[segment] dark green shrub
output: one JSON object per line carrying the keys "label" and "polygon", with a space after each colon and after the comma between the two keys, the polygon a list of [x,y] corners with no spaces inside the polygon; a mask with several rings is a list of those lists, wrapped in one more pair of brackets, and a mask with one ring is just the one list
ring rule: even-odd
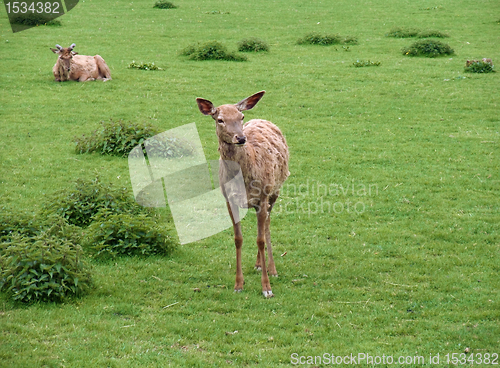
{"label": "dark green shrub", "polygon": [[256,38],[247,38],[249,39],[244,39],[239,42],[238,45],[238,51],[243,52],[256,52],[269,51],[269,47],[267,43],[264,41],[260,39]]}
{"label": "dark green shrub", "polygon": [[157,1],[153,7],[155,8],[164,9],[173,9],[178,7],[169,1],[160,0],[158,1]]}
{"label": "dark green shrub", "polygon": [[43,233],[34,237],[28,237],[17,234],[12,237],[12,242],[1,244],[2,250],[0,258],[0,290],[5,291],[13,300],[22,302],[45,301],[61,301],[72,296],[80,296],[91,288],[92,282],[88,267],[83,258],[83,252],[80,246],[63,239]]}
{"label": "dark green shrub", "polygon": [[5,242],[10,241],[13,235],[22,235],[30,237],[36,235],[43,229],[44,225],[36,217],[23,213],[18,213],[14,211],[3,208],[0,212],[0,242]]}
{"label": "dark green shrub", "polygon": [[194,152],[194,148],[190,144],[189,142],[182,140],[178,138],[171,137],[167,137],[161,135],[150,138],[144,142],[144,147],[143,151],[146,151],[148,155],[153,155],[160,158],[171,158],[191,156]]}
{"label": "dark green shrub", "polygon": [[454,50],[448,45],[436,40],[426,39],[417,41],[410,46],[402,49],[403,55],[413,56],[417,56],[436,57],[444,55],[450,55],[454,53]]}
{"label": "dark green shrub", "polygon": [[418,33],[418,37],[421,38],[432,38],[430,37],[439,38],[448,38],[449,36],[449,35],[436,30],[423,30]]}
{"label": "dark green shrub", "polygon": [[344,37],[337,34],[334,35],[330,34],[310,33],[305,36],[297,41],[298,44],[306,44],[321,45],[325,46],[339,44],[357,44],[357,39],[352,36],[346,36]]}
{"label": "dark green shrub", "polygon": [[353,63],[353,66],[358,67],[379,66],[380,66],[381,62],[378,61],[374,62],[373,62],[369,60],[365,61],[361,60],[357,60],[357,61]]}
{"label": "dark green shrub", "polygon": [[389,37],[402,38],[406,38],[417,37],[419,32],[420,32],[418,29],[414,28],[405,28],[395,27],[391,29],[391,31],[385,36]]}
{"label": "dark green shrub", "polygon": [[123,157],[128,156],[129,152],[136,146],[143,143],[147,139],[159,133],[159,129],[147,124],[134,123],[130,122],[125,122],[121,120],[116,121],[110,120],[110,122],[101,122],[101,127],[93,132],[90,136],[75,137],[76,148],[76,152],[81,154],[85,153],[96,152],[106,155],[115,155]]}
{"label": "dark green shrub", "polygon": [[238,55],[227,51],[226,47],[217,41],[211,41],[206,43],[197,45],[192,45],[188,47],[181,51],[181,55],[188,56],[190,60],[202,61],[205,60],[214,60],[237,61],[245,61],[248,59],[244,56]]}
{"label": "dark green shrub", "polygon": [[132,61],[128,66],[129,69],[149,70],[164,70],[153,63],[155,62],[145,63],[143,62],[137,63],[134,61]]}
{"label": "dark green shrub", "polygon": [[464,70],[465,72],[474,73],[486,73],[495,72],[494,67],[493,65],[487,62],[481,61],[475,61],[470,64],[471,65],[466,65],[465,69]]}
{"label": "dark green shrub", "polygon": [[109,211],[102,211],[94,218],[94,222],[87,228],[87,235],[83,245],[97,254],[96,256],[108,255],[112,256],[123,255],[141,255],[170,254],[174,248],[174,243],[163,228],[158,225],[148,216],[144,214],[133,215],[125,213],[116,213],[114,214]]}
{"label": "dark green shrub", "polygon": [[110,184],[104,184],[97,178],[92,180],[77,179],[73,188],[60,190],[49,196],[47,201],[42,204],[42,214],[46,216],[55,214],[63,218],[70,224],[82,227],[88,226],[92,221],[92,217],[98,213],[101,209],[108,209],[114,212],[125,212],[137,214],[146,210],[143,207],[139,206],[125,188],[116,189]]}
{"label": "dark green shrub", "polygon": [[26,15],[21,15],[13,18],[11,22],[17,24],[29,26],[43,26],[41,25],[50,26],[62,26],[60,20],[56,19],[52,19],[52,20],[43,13],[40,14],[36,13],[29,13]]}
{"label": "dark green shrub", "polygon": [[443,38],[450,37],[448,35],[436,30],[422,30],[415,28],[404,28],[396,27],[391,29],[391,31],[386,35],[387,37],[404,38],[413,38],[411,37],[420,38],[431,38],[429,37]]}

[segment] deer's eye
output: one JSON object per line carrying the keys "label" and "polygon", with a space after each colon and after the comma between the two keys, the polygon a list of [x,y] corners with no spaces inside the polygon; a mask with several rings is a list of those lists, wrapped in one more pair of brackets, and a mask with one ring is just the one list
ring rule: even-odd
{"label": "deer's eye", "polygon": [[243,120],[245,116],[243,114],[241,120]]}
{"label": "deer's eye", "polygon": [[222,119],[218,119],[217,122],[219,124],[224,124],[224,121]]}

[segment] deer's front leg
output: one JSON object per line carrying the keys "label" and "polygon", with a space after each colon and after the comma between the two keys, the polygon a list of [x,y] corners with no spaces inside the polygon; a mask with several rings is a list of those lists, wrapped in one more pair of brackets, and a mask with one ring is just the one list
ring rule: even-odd
{"label": "deer's front leg", "polygon": [[236,251],[236,277],[234,291],[239,292],[243,290],[244,279],[242,270],[241,251],[243,240],[240,221],[239,217],[239,213],[233,213],[233,212],[229,203],[227,203],[228,210],[233,224],[234,236],[235,245]]}
{"label": "deer's front leg", "polygon": [[266,239],[266,223],[268,214],[265,206],[263,206],[257,214],[258,226],[257,244],[259,252],[260,260],[260,264],[262,268],[262,277],[261,275],[262,290],[264,297],[269,298],[274,296],[271,289],[269,278],[267,273],[265,253]]}

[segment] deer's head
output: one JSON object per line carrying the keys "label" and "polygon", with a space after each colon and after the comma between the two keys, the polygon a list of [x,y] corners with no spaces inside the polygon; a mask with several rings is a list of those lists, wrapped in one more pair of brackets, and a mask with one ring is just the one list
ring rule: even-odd
{"label": "deer's head", "polygon": [[223,105],[216,107],[208,100],[201,98],[196,99],[199,109],[203,114],[212,116],[216,123],[216,130],[219,140],[228,144],[233,144],[240,147],[246,143],[246,137],[243,132],[243,122],[244,116],[243,111],[252,109],[264,95],[265,91],[261,91],[233,105],[231,104]]}
{"label": "deer's head", "polygon": [[69,75],[71,71],[71,61],[74,55],[79,53],[72,51],[76,44],[74,43],[66,49],[57,44],[56,45],[56,49],[50,49],[55,53],[59,55],[58,59],[59,67],[59,71],[61,75],[61,80],[69,80]]}

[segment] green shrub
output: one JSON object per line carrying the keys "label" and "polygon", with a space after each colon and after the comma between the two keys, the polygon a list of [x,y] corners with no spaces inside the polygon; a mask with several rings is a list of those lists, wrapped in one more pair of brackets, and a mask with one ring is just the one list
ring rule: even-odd
{"label": "green shrub", "polygon": [[226,47],[217,41],[211,41],[206,43],[202,44],[188,46],[188,47],[181,51],[181,55],[188,56],[190,60],[202,61],[205,60],[214,60],[237,61],[245,61],[248,59],[244,56],[238,55],[227,51]]}
{"label": "green shrub", "polygon": [[239,42],[238,45],[238,51],[243,52],[256,52],[269,51],[269,47],[267,43],[264,41],[260,39],[256,38],[247,38],[249,39],[244,39]]}
{"label": "green shrub", "polygon": [[43,229],[43,225],[36,217],[23,213],[17,213],[14,211],[3,208],[0,212],[0,242],[5,242],[10,241],[13,235],[35,236],[37,234]]}
{"label": "green shrub", "polygon": [[454,50],[448,45],[436,40],[428,40],[426,39],[417,41],[410,46],[402,49],[403,55],[413,56],[417,56],[436,57],[444,55],[450,55],[454,53]]}
{"label": "green shrub", "polygon": [[405,28],[395,27],[386,35],[387,37],[404,38],[413,38],[411,37],[420,38],[431,38],[429,37],[443,38],[450,37],[448,35],[436,30],[420,30],[416,28]]}
{"label": "green shrub", "polygon": [[2,244],[2,250],[0,258],[0,290],[5,291],[13,300],[22,302],[45,301],[61,301],[72,296],[80,296],[91,288],[92,282],[88,267],[82,256],[83,252],[80,246],[63,239],[43,233],[35,237],[27,237],[18,234],[14,235],[11,242]]}
{"label": "green shrub", "polygon": [[88,226],[92,221],[92,217],[98,213],[101,209],[108,209],[115,212],[125,212],[137,214],[146,210],[143,207],[139,206],[125,188],[116,189],[110,184],[105,184],[100,182],[99,178],[91,180],[77,179],[74,184],[73,188],[60,190],[49,196],[47,200],[42,205],[42,214],[46,216],[57,215],[63,218],[70,224],[82,227]]}
{"label": "green shrub", "polygon": [[50,26],[62,26],[60,20],[56,19],[51,19],[45,16],[44,13],[39,14],[35,13],[29,13],[26,15],[20,15],[12,19],[12,23],[24,25],[29,26],[43,26],[41,25]]}
{"label": "green shrub", "polygon": [[169,1],[160,0],[158,1],[157,1],[153,7],[155,8],[164,9],[173,9],[178,7]]}
{"label": "green shrub", "polygon": [[163,69],[159,67],[153,62],[145,63],[143,62],[137,63],[134,61],[132,61],[128,66],[129,69],[149,70],[163,70]]}
{"label": "green shrub", "polygon": [[144,142],[144,147],[143,151],[146,151],[149,155],[153,155],[156,157],[170,159],[168,158],[172,158],[190,156],[194,153],[194,149],[189,142],[182,140],[178,138],[170,137],[165,137],[160,135],[150,138]]}
{"label": "green shrub", "polygon": [[108,255],[112,256],[123,255],[141,255],[170,254],[174,248],[174,243],[163,228],[158,225],[148,216],[144,214],[133,215],[125,213],[116,213],[114,214],[109,211],[101,211],[95,218],[93,223],[88,227],[84,246],[92,250],[98,256]]}
{"label": "green shrub", "polygon": [[134,147],[142,143],[147,139],[159,133],[159,129],[147,124],[134,123],[130,122],[125,122],[121,120],[116,121],[110,120],[110,122],[101,122],[101,127],[93,132],[90,136],[75,137],[76,148],[76,152],[80,154],[94,152],[98,152],[104,155],[114,155],[126,157]]}
{"label": "green shrub", "polygon": [[495,72],[494,67],[494,66],[487,62],[481,61],[476,61],[474,62],[473,62],[469,65],[465,67],[464,71],[466,72],[473,73],[486,73]]}
{"label": "green shrub", "polygon": [[345,44],[357,44],[357,39],[351,36],[347,36],[343,37],[337,34],[333,35],[329,34],[310,33],[305,36],[297,41],[298,44],[306,44],[321,45],[328,46],[326,45]]}
{"label": "green shrub", "polygon": [[376,66],[380,66],[381,62],[378,61],[374,62],[373,62],[369,60],[365,61],[361,60],[357,60],[357,61],[353,63],[353,66],[358,67]]}

